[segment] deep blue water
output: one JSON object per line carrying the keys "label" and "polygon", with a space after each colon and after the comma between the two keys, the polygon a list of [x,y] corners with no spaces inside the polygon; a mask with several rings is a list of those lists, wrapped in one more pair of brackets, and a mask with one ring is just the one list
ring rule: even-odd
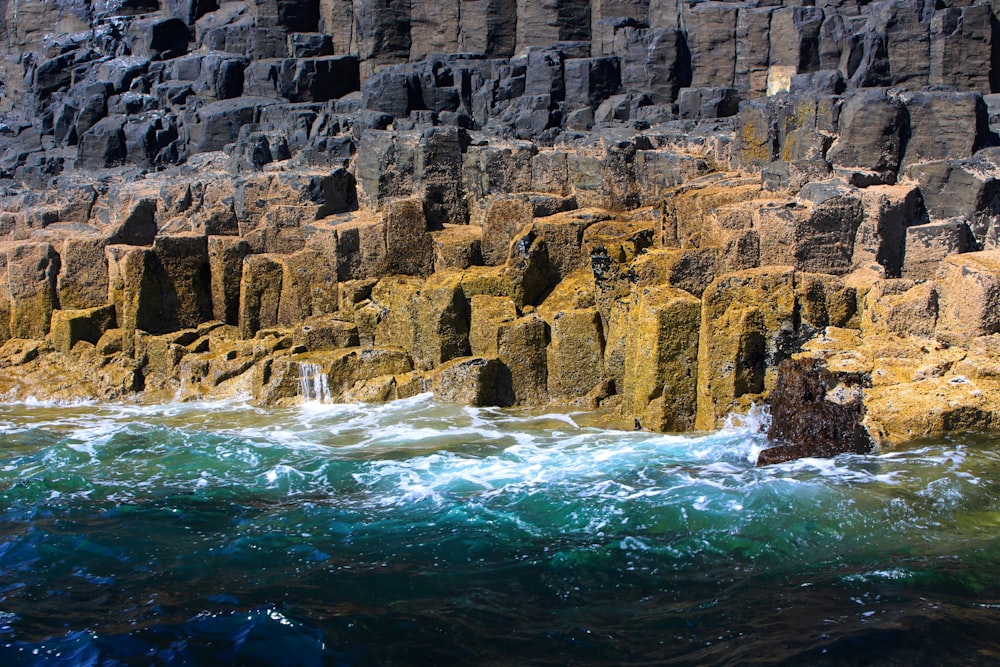
{"label": "deep blue water", "polygon": [[268,411],[237,402],[146,407],[113,405],[0,405],[0,665],[343,665],[996,664],[1000,659],[1000,460],[997,437],[963,436],[917,443],[878,455],[801,461],[759,470],[752,463],[764,441],[756,420],[696,438],[588,428],[585,414],[534,414],[436,405],[428,396],[379,406],[313,406]]}

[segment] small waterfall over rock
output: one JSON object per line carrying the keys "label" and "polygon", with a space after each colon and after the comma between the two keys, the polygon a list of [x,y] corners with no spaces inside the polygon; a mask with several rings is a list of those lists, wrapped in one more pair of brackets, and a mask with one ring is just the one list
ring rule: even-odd
{"label": "small waterfall over rock", "polygon": [[327,375],[320,365],[312,363],[300,363],[299,368],[299,392],[306,401],[315,401],[323,404],[331,399]]}

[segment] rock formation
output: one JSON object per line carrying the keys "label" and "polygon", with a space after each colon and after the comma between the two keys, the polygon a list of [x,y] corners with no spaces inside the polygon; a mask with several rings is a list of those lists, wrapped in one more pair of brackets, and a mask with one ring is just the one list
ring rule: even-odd
{"label": "rock formation", "polygon": [[[851,413],[870,442],[889,444],[932,432],[1000,427],[1000,95],[999,6],[970,2],[832,0],[811,6],[774,2],[679,2],[672,0],[464,0],[439,4],[374,0],[105,0],[4,0],[0,32],[0,362],[5,396],[190,398],[248,392],[262,404],[293,401],[318,388],[333,401],[380,401],[432,390],[440,400],[505,406],[555,403],[607,408],[638,428],[674,431],[717,428],[730,413],[790,392],[836,401],[803,409],[800,416]],[[795,442],[796,437],[776,398],[774,438]],[[851,377],[849,401],[834,390]],[[840,425],[823,437],[845,441]]]}

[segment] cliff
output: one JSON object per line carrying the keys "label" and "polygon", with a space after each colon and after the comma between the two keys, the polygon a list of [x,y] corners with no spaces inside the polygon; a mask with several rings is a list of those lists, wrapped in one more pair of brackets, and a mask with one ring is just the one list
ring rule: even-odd
{"label": "cliff", "polygon": [[[397,1],[2,0],[0,169],[0,386],[6,397],[188,398],[248,392],[263,404],[317,397],[378,402],[430,390],[443,400],[504,406],[555,403],[608,408],[640,428],[674,431],[717,428],[729,415],[791,391],[813,406],[779,414],[847,415],[853,421],[826,438],[851,449],[952,430],[1000,428],[1000,137],[998,6],[961,2],[837,2],[808,6],[765,2],[525,0]],[[778,429],[774,437],[796,443],[797,435]]]}

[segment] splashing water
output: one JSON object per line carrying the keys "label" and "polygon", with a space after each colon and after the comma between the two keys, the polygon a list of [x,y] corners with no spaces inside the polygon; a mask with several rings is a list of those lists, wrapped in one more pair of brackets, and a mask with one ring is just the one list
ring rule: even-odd
{"label": "splashing water", "polygon": [[306,402],[328,403],[331,398],[327,375],[318,364],[304,362],[299,364],[299,392]]}
{"label": "splashing water", "polygon": [[443,406],[423,396],[384,405],[321,405],[267,411],[237,402],[139,406],[3,406],[0,417],[0,664],[178,664],[405,665],[724,664],[754,662],[796,664],[983,663],[1000,649],[1000,461],[993,438],[972,436],[919,443],[877,456],[806,459],[761,470],[753,467],[767,415],[760,411],[713,434],[686,437],[593,429],[583,413],[535,413]]}

